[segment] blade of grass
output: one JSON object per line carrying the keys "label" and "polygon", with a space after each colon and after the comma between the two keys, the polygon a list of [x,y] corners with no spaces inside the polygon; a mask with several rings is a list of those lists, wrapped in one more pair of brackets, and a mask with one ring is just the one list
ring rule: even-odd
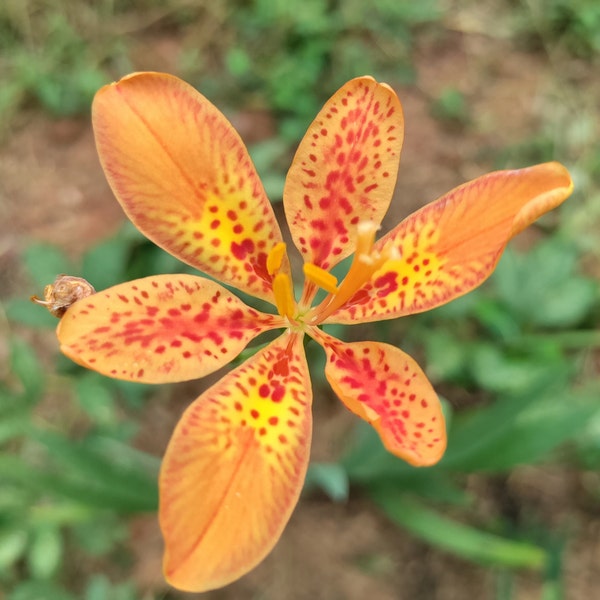
{"label": "blade of grass", "polygon": [[539,569],[543,569],[549,559],[545,550],[531,543],[512,540],[455,521],[411,499],[396,489],[386,485],[369,488],[368,493],[373,500],[394,523],[434,546],[476,563],[498,567]]}

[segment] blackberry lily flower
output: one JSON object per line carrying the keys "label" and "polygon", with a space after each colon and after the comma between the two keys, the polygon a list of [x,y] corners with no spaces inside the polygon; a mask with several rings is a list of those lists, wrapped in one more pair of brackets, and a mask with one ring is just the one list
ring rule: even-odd
{"label": "blackberry lily flower", "polygon": [[[168,445],[160,473],[160,522],[165,541],[164,569],[167,580],[182,590],[203,591],[223,586],[251,570],[274,547],[299,497],[308,464],[311,435],[311,384],[302,341],[306,334],[319,343],[327,354],[326,377],[343,404],[376,428],[387,450],[418,467],[439,461],[446,444],[444,420],[435,391],[415,361],[396,347],[377,342],[345,343],[323,332],[319,326],[328,323],[352,324],[394,318],[431,309],[468,292],[489,277],[510,238],[571,195],[572,183],[566,168],[554,162],[519,170],[493,172],[460,186],[414,213],[377,242],[375,236],[393,194],[403,136],[403,112],[392,88],[365,76],[349,81],[325,104],[300,144],[285,182],[284,206],[294,244],[304,259],[304,287],[299,301],[294,296],[288,257],[278,224],[243,142],[223,115],[195,89],[175,77],[158,73],[135,73],[101,89],[93,102],[93,123],[100,160],[108,180],[124,211],[141,232],[168,252],[219,281],[274,305],[273,315],[251,308],[214,280],[190,275],[153,276],[121,284],[79,300],[67,309],[57,329],[62,351],[74,361],[108,376],[147,383],[177,382],[201,377],[227,364],[258,334],[281,327],[283,333],[197,398],[183,415]],[[330,272],[334,265],[354,253],[348,273],[339,283]],[[324,299],[311,306],[319,289],[327,291]]]}

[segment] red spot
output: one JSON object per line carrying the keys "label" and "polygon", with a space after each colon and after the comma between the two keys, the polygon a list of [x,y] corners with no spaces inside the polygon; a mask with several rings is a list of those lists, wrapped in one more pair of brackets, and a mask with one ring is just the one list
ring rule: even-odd
{"label": "red spot", "polygon": [[98,334],[99,333],[104,333],[109,331],[111,327],[107,326],[101,326],[103,327],[99,327],[94,330],[94,333]]}
{"label": "red spot", "polygon": [[271,396],[271,399],[275,402],[280,402],[283,398],[285,394],[285,387],[282,385],[278,385],[273,392]]}
{"label": "red spot", "polygon": [[397,280],[397,275],[394,271],[390,271],[375,280],[374,285],[378,290],[377,295],[380,297],[384,297],[395,291],[398,287]]}
{"label": "red spot", "polygon": [[268,397],[270,390],[269,386],[266,384],[262,384],[259,388],[258,392],[260,397],[264,398]]}
{"label": "red spot", "polygon": [[274,426],[277,425],[278,421],[278,417],[274,416],[271,416],[268,421],[270,425]]}
{"label": "red spot", "polygon": [[196,314],[193,319],[195,323],[202,323],[208,320],[209,318],[209,313],[206,309],[206,311]]}
{"label": "red spot", "polygon": [[137,373],[137,377],[139,378],[143,376],[144,372],[144,369],[140,369]]}
{"label": "red spot", "polygon": [[251,238],[246,238],[239,244],[235,242],[232,242],[231,247],[231,251],[234,256],[239,260],[244,260],[248,254],[254,252],[255,247],[254,242]]}
{"label": "red spot", "polygon": [[144,290],[143,289],[140,293],[143,298],[147,299],[149,296],[148,292]]}
{"label": "red spot", "polygon": [[182,354],[183,358],[190,358],[192,355],[190,351],[184,351]]}
{"label": "red spot", "polygon": [[239,402],[235,402],[234,406],[235,410],[240,411],[242,411],[242,404]]}
{"label": "red spot", "polygon": [[176,347],[180,347],[182,344],[181,340],[176,340],[178,339],[174,340],[170,343],[170,346],[176,348]]}
{"label": "red spot", "polygon": [[178,309],[172,308],[168,310],[168,314],[173,317],[176,317],[181,315],[181,313]]}
{"label": "red spot", "polygon": [[408,419],[410,416],[410,412],[407,410],[405,410],[401,412],[401,414],[404,418]]}
{"label": "red spot", "polygon": [[260,415],[259,411],[255,409],[253,409],[250,411],[250,415],[255,419],[258,419]]}
{"label": "red spot", "polygon": [[155,353],[160,354],[164,353],[165,349],[166,349],[164,345],[159,345],[161,346],[157,346],[154,351]]}
{"label": "red spot", "polygon": [[421,405],[423,408],[427,408],[428,406],[428,404],[426,400],[424,399],[421,400]]}
{"label": "red spot", "polygon": [[275,374],[282,376],[287,376],[289,373],[289,366],[287,358],[282,358],[274,364],[273,369]]}
{"label": "red spot", "polygon": [[232,221],[236,221],[238,217],[236,212],[232,210],[229,210],[227,213],[227,217]]}
{"label": "red spot", "polygon": [[129,302],[129,299],[125,296],[121,294],[118,294],[117,296],[122,302],[127,303]]}
{"label": "red spot", "polygon": [[282,434],[281,433],[278,437],[280,443],[284,444],[288,443],[286,442],[288,441],[286,436]]}
{"label": "red spot", "polygon": [[242,233],[244,229],[242,225],[240,224],[236,224],[233,228],[233,232],[236,234],[238,234]]}

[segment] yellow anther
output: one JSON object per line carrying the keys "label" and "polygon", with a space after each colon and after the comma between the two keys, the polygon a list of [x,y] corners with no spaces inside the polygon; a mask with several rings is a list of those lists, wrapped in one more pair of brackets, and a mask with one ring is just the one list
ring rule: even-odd
{"label": "yellow anther", "polygon": [[357,256],[370,254],[375,240],[376,233],[379,229],[379,225],[372,221],[364,221],[357,224],[357,238],[355,255]]}
{"label": "yellow anther", "polygon": [[280,315],[293,319],[295,307],[295,300],[293,294],[291,280],[287,274],[283,273],[278,273],[273,279],[272,285],[277,309]]}
{"label": "yellow anther", "polygon": [[337,293],[338,289],[337,282],[337,278],[332,274],[312,263],[305,263],[303,266],[304,274],[307,279],[321,288],[332,294]]}
{"label": "yellow anther", "polygon": [[273,275],[278,272],[282,264],[283,258],[286,252],[286,244],[283,242],[278,242],[272,249],[268,255],[266,264],[268,273],[271,275]]}

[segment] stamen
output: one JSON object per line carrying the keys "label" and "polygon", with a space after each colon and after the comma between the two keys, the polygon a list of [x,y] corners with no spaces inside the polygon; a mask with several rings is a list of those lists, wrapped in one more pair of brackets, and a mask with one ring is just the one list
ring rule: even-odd
{"label": "stamen", "polygon": [[355,255],[359,256],[364,254],[368,255],[371,251],[375,240],[375,236],[380,227],[374,221],[362,221],[357,224],[357,241]]}
{"label": "stamen", "polygon": [[273,279],[273,283],[272,283],[277,309],[280,315],[293,319],[295,307],[295,300],[293,294],[291,280],[287,274],[283,273],[278,273]]}
{"label": "stamen", "polygon": [[266,264],[268,273],[271,275],[273,275],[278,272],[281,266],[284,257],[286,252],[286,245],[284,242],[280,242],[275,245],[268,255]]}
{"label": "stamen", "polygon": [[310,323],[315,324],[321,322],[346,303],[387,261],[400,259],[400,254],[397,249],[388,244],[379,251],[375,251],[373,247],[376,233],[379,228],[377,224],[371,221],[367,221],[357,224],[357,245],[353,261],[347,274],[338,287],[336,293],[325,298],[322,303],[313,309],[310,314]]}
{"label": "stamen", "polygon": [[335,276],[318,266],[312,263],[305,263],[303,266],[304,273],[306,278],[313,283],[330,293],[335,295],[338,291],[337,280]]}

